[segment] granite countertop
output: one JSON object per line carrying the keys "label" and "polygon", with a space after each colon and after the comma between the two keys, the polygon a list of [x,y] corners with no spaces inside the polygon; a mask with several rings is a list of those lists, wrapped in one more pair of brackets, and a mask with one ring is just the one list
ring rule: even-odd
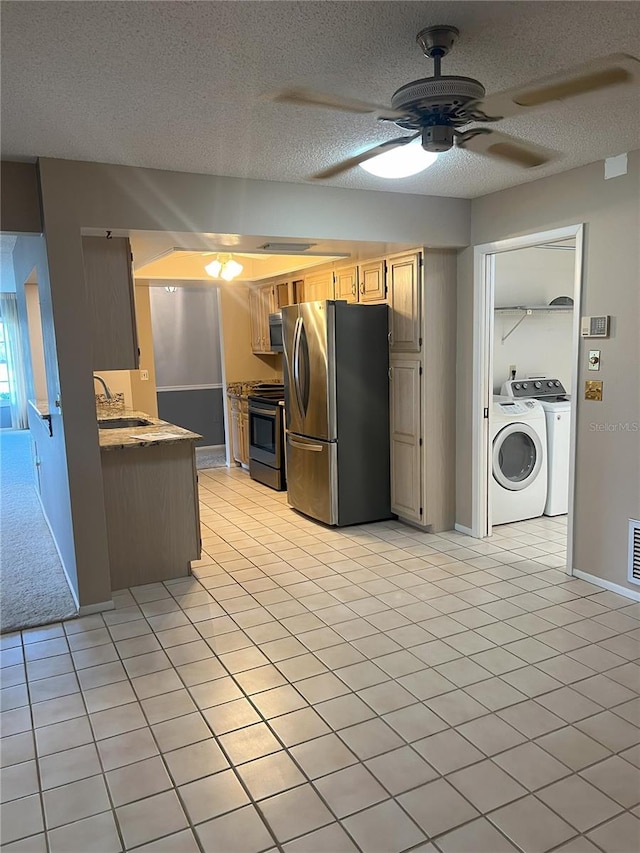
{"label": "granite countertop", "polygon": [[99,409],[97,413],[100,420],[115,419],[124,417],[143,419],[151,423],[147,425],[134,427],[107,429],[98,429],[100,450],[123,449],[133,447],[140,447],[157,446],[161,444],[173,444],[185,441],[198,441],[202,436],[183,428],[153,417],[143,412],[124,409],[119,411]]}
{"label": "granite countertop", "polygon": [[233,382],[227,384],[226,389],[227,396],[238,397],[246,397],[251,393],[256,386],[264,384],[281,384],[282,380],[270,380],[263,379],[259,380],[252,380]]}

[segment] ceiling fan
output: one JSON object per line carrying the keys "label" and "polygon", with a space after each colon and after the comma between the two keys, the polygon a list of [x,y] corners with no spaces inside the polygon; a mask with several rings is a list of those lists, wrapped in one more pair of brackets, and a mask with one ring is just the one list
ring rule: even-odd
{"label": "ceiling fan", "polygon": [[433,76],[413,81],[401,87],[393,94],[390,107],[300,88],[285,89],[270,97],[274,101],[299,105],[331,108],[348,112],[373,114],[381,121],[393,123],[412,134],[387,141],[313,175],[315,179],[330,178],[385,152],[410,143],[420,137],[422,146],[426,151],[440,153],[458,147],[505,161],[522,168],[531,168],[542,165],[557,157],[557,152],[484,126],[559,101],[609,90],[613,87],[634,86],[640,91],[640,60],[625,54],[612,54],[519,86],[487,96],[483,85],[471,77],[441,75],[441,61],[449,52],[460,34],[456,26],[441,25],[424,28],[417,36],[417,42],[425,55],[435,63]]}

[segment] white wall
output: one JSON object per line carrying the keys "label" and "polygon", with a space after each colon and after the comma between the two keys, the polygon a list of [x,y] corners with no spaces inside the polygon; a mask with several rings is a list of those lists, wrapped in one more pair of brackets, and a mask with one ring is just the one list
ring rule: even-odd
{"label": "white wall", "polygon": [[[493,382],[494,393],[500,393],[502,383],[509,378],[509,366],[515,363],[517,370],[516,379],[535,375],[554,376],[562,381],[568,393],[571,393],[573,315],[569,312],[535,312],[525,318],[503,343],[503,339],[521,318],[522,314],[495,312],[494,317]],[[572,296],[574,285],[575,251],[571,250],[535,247],[496,254],[495,259],[495,306],[546,305],[559,296]]]}

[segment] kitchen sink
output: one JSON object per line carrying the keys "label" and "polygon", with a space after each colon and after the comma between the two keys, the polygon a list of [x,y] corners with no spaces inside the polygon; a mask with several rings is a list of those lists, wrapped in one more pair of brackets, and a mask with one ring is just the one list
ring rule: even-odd
{"label": "kitchen sink", "polygon": [[99,429],[124,429],[136,427],[149,426],[153,425],[151,421],[145,419],[124,417],[120,418],[98,419],[98,425]]}

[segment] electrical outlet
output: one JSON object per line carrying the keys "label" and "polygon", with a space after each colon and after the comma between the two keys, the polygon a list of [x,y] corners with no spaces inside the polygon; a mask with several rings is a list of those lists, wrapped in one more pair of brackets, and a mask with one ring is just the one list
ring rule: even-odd
{"label": "electrical outlet", "polygon": [[517,368],[516,364],[512,364],[510,365],[509,366],[509,376],[515,376],[517,372]]}
{"label": "electrical outlet", "polygon": [[149,379],[149,374],[148,370],[140,370],[140,380],[143,381],[148,381]]}

